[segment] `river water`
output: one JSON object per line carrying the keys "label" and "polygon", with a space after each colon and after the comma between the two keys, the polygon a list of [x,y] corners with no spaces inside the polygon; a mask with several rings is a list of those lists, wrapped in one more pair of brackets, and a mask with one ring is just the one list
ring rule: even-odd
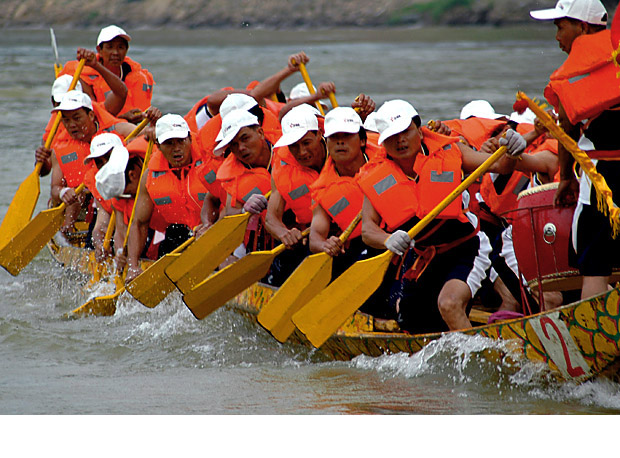
{"label": "river water", "polygon": [[[498,344],[479,339],[459,336],[446,337],[416,356],[394,355],[377,358],[360,357],[350,362],[330,362],[317,353],[291,344],[280,345],[265,332],[225,308],[197,322],[175,293],[154,309],[147,309],[129,298],[122,298],[115,317],[68,320],[62,316],[85,301],[84,277],[60,268],[45,250],[16,278],[0,270],[0,414],[541,414],[620,413],[620,386],[606,381],[592,381],[579,386],[552,382],[543,369],[530,364],[515,372],[484,359],[481,354]],[[284,67],[288,55],[303,49],[311,58],[307,68],[314,82],[335,81],[339,104],[348,104],[362,91],[380,103],[397,97],[412,101],[424,120],[457,117],[461,107],[472,99],[488,99],[499,113],[510,113],[516,90],[540,97],[549,74],[565,59],[554,40],[555,27],[542,27],[499,29],[494,28],[289,31],[242,30],[193,31],[133,30],[130,56],[151,70],[157,83],[152,103],[164,112],[184,113],[204,95],[225,86],[245,87],[250,80],[263,78]],[[33,168],[33,152],[50,115],[49,91],[53,80],[53,59],[48,30],[4,30],[0,37],[0,171],[0,215],[4,214],[18,186]],[[56,30],[61,60],[74,59],[76,46],[93,47],[98,30],[74,31]],[[49,193],[49,176],[41,180],[42,193],[37,211],[42,209]],[[302,78],[296,74],[283,84],[286,92]]]}

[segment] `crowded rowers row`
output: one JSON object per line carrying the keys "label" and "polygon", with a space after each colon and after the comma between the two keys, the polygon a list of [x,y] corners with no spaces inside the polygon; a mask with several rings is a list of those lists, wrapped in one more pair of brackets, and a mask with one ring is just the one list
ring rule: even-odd
{"label": "crowded rowers row", "polygon": [[[71,236],[78,214],[86,207],[91,222],[91,243],[99,261],[113,255],[119,267],[128,266],[126,282],[141,274],[140,258],[156,259],[176,248],[194,234],[198,238],[220,219],[243,212],[253,213],[244,241],[220,267],[234,262],[251,251],[269,249],[282,242],[288,249],[276,258],[264,282],[279,287],[309,253],[324,252],[334,257],[333,279],[353,264],[388,249],[396,255],[379,290],[361,308],[379,319],[396,319],[403,330],[416,333],[470,327],[468,312],[474,297],[483,294],[496,296],[498,309],[516,312],[538,310],[538,299],[525,286],[516,264],[506,212],[516,207],[516,195],[526,187],[554,181],[558,172],[557,145],[537,123],[532,114],[497,115],[489,103],[478,99],[466,105],[457,119],[424,124],[417,110],[405,100],[388,100],[377,110],[371,98],[361,93],[349,107],[336,107],[323,116],[315,105],[335,91],[334,83],[322,83],[313,95],[297,86],[286,99],[280,84],[310,60],[303,52],[290,57],[286,66],[271,77],[242,89],[225,88],[203,98],[185,115],[163,114],[149,104],[154,82],[147,71],[125,56],[130,38],[121,28],[111,26],[101,30],[96,53],[79,48],[77,58],[86,57],[89,72],[100,76],[82,78],[79,88],[67,92],[75,62],[68,63],[52,88],[53,113],[62,113],[62,127],[49,148],[38,147],[35,158],[44,164],[43,173],[51,171],[51,204],[67,203],[65,223],[55,239],[61,243]],[[412,240],[406,232],[429,213],[502,144],[508,153],[492,165],[475,192],[465,192]],[[124,139],[144,117],[152,123],[145,136],[125,143]],[[112,213],[115,217],[114,249],[105,251],[103,241]],[[361,212],[362,220],[344,243],[339,237]],[[156,144],[143,174],[141,172],[150,136]],[[562,294],[545,297],[545,308],[561,305]],[[76,194],[75,188],[83,182],[91,193]],[[121,248],[128,230],[127,252]],[[142,84],[130,83],[132,73]]]}

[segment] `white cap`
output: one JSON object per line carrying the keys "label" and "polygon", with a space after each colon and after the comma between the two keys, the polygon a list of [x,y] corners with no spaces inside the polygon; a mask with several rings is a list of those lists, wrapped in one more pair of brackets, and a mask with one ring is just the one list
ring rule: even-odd
{"label": "white cap", "polygon": [[374,132],[378,132],[378,130],[376,124],[376,119],[377,113],[373,112],[369,114],[364,122],[363,126],[364,126],[365,130]]}
{"label": "white cap", "polygon": [[105,132],[100,134],[93,137],[90,144],[90,154],[85,158],[84,162],[86,163],[90,160],[104,155],[114,148],[119,147],[124,147],[123,143],[121,139],[117,134]]}
{"label": "white cap", "polygon": [[536,118],[536,114],[527,107],[526,110],[521,114],[514,112],[509,116],[509,120],[519,123],[523,123],[534,124]]}
{"label": "white cap", "polygon": [[103,28],[100,32],[97,39],[97,46],[101,46],[101,43],[110,41],[119,36],[123,38],[129,42],[131,38],[123,29],[115,25],[111,25]]}
{"label": "white cap", "polygon": [[501,114],[497,114],[492,106],[488,101],[484,100],[473,100],[465,105],[462,109],[459,118],[463,120],[473,116],[476,117],[488,119],[497,119],[506,115]]}
{"label": "white cap", "polygon": [[318,122],[316,115],[312,112],[311,107],[305,108],[300,105],[290,110],[281,120],[282,131],[283,135],[275,144],[274,147],[288,146],[298,141],[309,131],[316,131],[319,129]]}
{"label": "white cap", "polygon": [[190,132],[188,124],[183,117],[177,114],[166,114],[159,119],[156,123],[156,134],[157,140],[160,144],[172,138],[186,138]]}
{"label": "white cap", "polygon": [[326,114],[324,126],[325,132],[325,138],[339,132],[353,134],[358,133],[363,124],[360,117],[352,107],[337,107]]}
{"label": "white cap", "polygon": [[123,146],[114,148],[108,162],[96,173],[95,177],[96,187],[102,198],[106,200],[123,195],[125,187],[125,170],[127,166],[129,158],[128,150]]}
{"label": "white cap", "polygon": [[238,109],[231,112],[223,119],[220,133],[222,138],[222,140],[216,145],[215,149],[218,150],[223,148],[231,142],[236,136],[239,131],[244,127],[256,125],[260,125],[257,117],[247,111]]}
{"label": "white cap", "polygon": [[222,119],[226,117],[226,115],[233,111],[238,109],[247,111],[257,105],[257,101],[252,97],[246,94],[240,93],[231,93],[223,101],[220,106],[219,112]]}
{"label": "white cap", "polygon": [[81,91],[75,90],[67,92],[62,96],[60,100],[60,104],[52,110],[52,112],[61,111],[70,111],[75,110],[81,108],[87,108],[91,110],[93,109],[91,98],[86,94]]}
{"label": "white cap", "polygon": [[397,99],[385,102],[376,113],[375,122],[377,130],[380,134],[378,142],[380,145],[389,137],[404,131],[409,127],[413,118],[419,114],[413,106],[404,100]]}
{"label": "white cap", "polygon": [[[54,81],[51,92],[51,96],[55,102],[60,102],[62,97],[68,90],[73,79],[71,75],[66,74],[60,76]],[[79,79],[74,90],[82,92],[82,87]]]}
{"label": "white cap", "polygon": [[[257,105],[257,101],[252,97],[248,95],[241,93],[230,93],[224,100],[220,106],[219,111],[220,116],[222,120],[226,117],[226,115],[235,110],[243,110],[247,111]],[[222,140],[221,131],[218,135],[215,140],[218,142]]]}
{"label": "white cap", "polygon": [[[307,86],[305,82],[303,82],[294,86],[291,90],[289,95],[289,99],[291,100],[303,97],[309,96],[311,94],[310,93]],[[316,89],[313,84],[313,87],[316,92]]]}
{"label": "white cap", "polygon": [[563,18],[570,18],[579,20],[594,25],[607,25],[607,12],[600,0],[559,0],[554,8],[541,10],[530,11],[530,15],[535,19],[542,20],[553,20]]}

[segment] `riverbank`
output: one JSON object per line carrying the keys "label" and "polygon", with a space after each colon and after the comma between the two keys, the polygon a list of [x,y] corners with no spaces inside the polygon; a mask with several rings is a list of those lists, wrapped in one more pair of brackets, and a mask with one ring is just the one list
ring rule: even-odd
{"label": "riverbank", "polygon": [[[501,0],[328,0],[155,0],[4,0],[0,12],[0,26],[5,28],[50,26],[68,28],[94,27],[114,23],[133,28],[161,26],[186,28],[235,27],[286,28],[313,27],[424,25],[510,25],[532,23],[529,10],[553,6],[553,0],[524,0],[516,2]],[[618,0],[606,0],[610,15]]]}

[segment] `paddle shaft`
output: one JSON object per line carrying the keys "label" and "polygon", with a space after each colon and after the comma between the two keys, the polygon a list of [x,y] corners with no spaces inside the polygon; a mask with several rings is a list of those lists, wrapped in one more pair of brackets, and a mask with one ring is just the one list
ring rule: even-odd
{"label": "paddle shaft", "polygon": [[[302,62],[297,63],[294,61],[292,63],[298,65],[301,74],[310,94],[315,94],[316,92],[312,82],[305,66]],[[315,104],[321,115],[325,116],[325,113],[320,102],[321,101],[316,100]]]}

